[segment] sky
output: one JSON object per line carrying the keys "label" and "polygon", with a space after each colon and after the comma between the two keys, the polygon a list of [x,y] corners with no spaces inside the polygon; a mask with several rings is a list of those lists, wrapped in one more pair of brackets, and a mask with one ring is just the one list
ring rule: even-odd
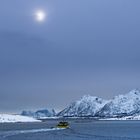
{"label": "sky", "polygon": [[[70,103],[78,99],[87,94],[107,99],[109,99],[119,94],[124,94],[135,88],[140,88],[140,7],[139,9],[140,1],[138,0],[104,0],[34,0],[5,0],[0,2],[0,112],[19,112],[24,109],[30,110],[44,108],[55,108],[56,110],[60,110],[66,107]],[[41,22],[37,21],[34,14],[39,10],[43,10],[46,15],[45,19]]]}

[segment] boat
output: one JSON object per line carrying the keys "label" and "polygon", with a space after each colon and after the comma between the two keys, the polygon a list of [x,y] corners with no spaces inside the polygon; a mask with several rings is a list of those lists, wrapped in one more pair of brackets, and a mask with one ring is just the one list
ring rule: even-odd
{"label": "boat", "polygon": [[59,128],[70,128],[69,125],[69,123],[65,121],[62,121],[58,123],[56,127]]}

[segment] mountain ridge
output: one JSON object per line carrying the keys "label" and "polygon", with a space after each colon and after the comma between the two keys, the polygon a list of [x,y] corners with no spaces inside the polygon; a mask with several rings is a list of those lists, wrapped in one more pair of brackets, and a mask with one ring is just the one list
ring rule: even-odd
{"label": "mountain ridge", "polygon": [[133,91],[132,89],[129,93],[125,94],[118,95],[113,98],[110,100],[105,100],[101,98],[99,98],[95,96],[86,95],[81,98],[81,99],[76,101],[72,103],[64,109],[57,114],[57,116],[69,117],[89,117],[87,116],[103,118],[106,117],[120,117],[133,115],[138,114],[140,113],[140,94],[139,90],[135,89]]}
{"label": "mountain ridge", "polygon": [[100,108],[104,106],[104,105],[107,101],[97,97],[96,96],[84,95],[81,99],[72,103],[66,108],[57,114],[57,116],[66,116],[73,117],[92,116],[96,114],[96,112],[98,112]]}

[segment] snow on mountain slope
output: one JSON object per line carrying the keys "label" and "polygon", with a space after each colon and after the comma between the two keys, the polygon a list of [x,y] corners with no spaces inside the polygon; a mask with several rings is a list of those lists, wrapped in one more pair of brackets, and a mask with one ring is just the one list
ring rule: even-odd
{"label": "snow on mountain slope", "polygon": [[28,111],[23,111],[21,114],[21,115],[26,116],[33,117],[34,118],[41,119],[47,117],[54,117],[56,114],[54,110],[55,109],[50,110],[46,109],[41,109],[43,110],[37,110],[36,112]]}
{"label": "snow on mountain slope", "polygon": [[27,117],[19,115],[14,115],[4,114],[0,114],[0,123],[8,123],[13,122],[11,123],[16,122],[40,122],[40,121],[30,117]]}
{"label": "snow on mountain slope", "polygon": [[66,116],[73,117],[88,116],[94,116],[96,112],[98,112],[107,102],[107,101],[100,98],[87,95],[85,96],[84,96],[78,101],[74,102],[69,106],[62,111],[57,114],[57,116]]}
{"label": "snow on mountain slope", "polygon": [[119,117],[124,116],[128,116],[138,113],[140,113],[140,92],[137,90],[133,90],[127,94],[123,95],[119,95],[115,97],[109,102],[97,113],[96,112],[96,116],[103,117],[110,117],[121,116]]}

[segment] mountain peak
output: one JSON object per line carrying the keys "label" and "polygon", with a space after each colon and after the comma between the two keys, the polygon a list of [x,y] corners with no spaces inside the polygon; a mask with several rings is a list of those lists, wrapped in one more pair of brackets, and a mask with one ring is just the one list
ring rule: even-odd
{"label": "mountain peak", "polygon": [[94,101],[102,100],[102,99],[95,96],[87,95],[85,95],[79,100],[80,102],[85,101],[90,102],[88,101],[93,101],[96,100]]}
{"label": "mountain peak", "polygon": [[96,112],[98,112],[105,104],[106,102],[107,101],[100,98],[93,96],[88,95],[84,95],[81,99],[72,103],[66,108],[59,113],[58,112],[58,116],[75,116],[73,117],[77,116],[75,117],[86,116],[94,116]]}
{"label": "mountain peak", "polygon": [[132,115],[138,113],[140,113],[140,94],[139,90],[136,89],[132,90],[128,93],[127,94],[123,94],[116,96],[101,109],[97,114],[98,116],[103,117],[101,116],[105,117],[122,116],[126,115],[124,116]]}
{"label": "mountain peak", "polygon": [[138,89],[134,89],[132,90],[127,94],[130,94],[135,95],[133,94],[137,95],[140,95],[140,91]]}

